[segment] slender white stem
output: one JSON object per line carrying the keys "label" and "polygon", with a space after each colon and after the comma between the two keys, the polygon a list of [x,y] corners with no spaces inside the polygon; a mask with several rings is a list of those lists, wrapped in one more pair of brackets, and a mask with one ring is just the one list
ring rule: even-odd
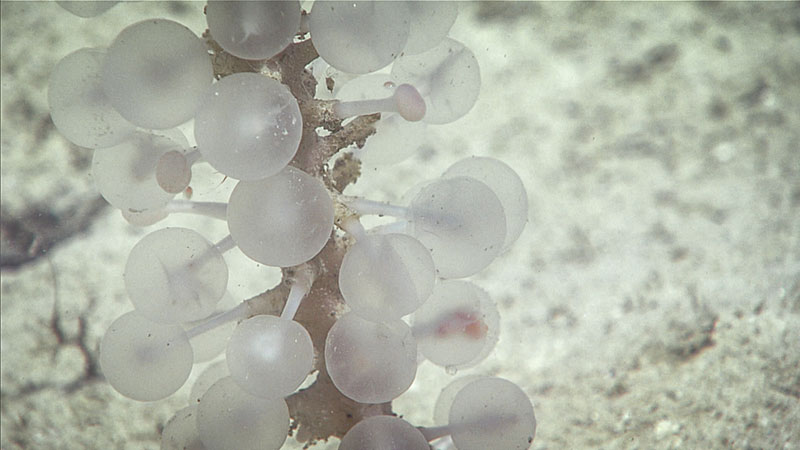
{"label": "slender white stem", "polygon": [[307,293],[307,288],[296,283],[291,286],[287,301],[280,316],[282,319],[293,320],[300,305],[301,301]]}
{"label": "slender white stem", "polygon": [[409,210],[407,207],[355,197],[348,197],[343,199],[344,203],[350,208],[360,215],[369,215],[388,216],[403,219],[409,218]]}
{"label": "slender white stem", "polygon": [[229,234],[224,238],[214,245],[220,253],[224,253],[236,247],[236,244],[231,235]]}
{"label": "slender white stem", "polygon": [[360,222],[356,216],[352,216],[345,219],[341,222],[341,228],[346,232],[354,237],[358,241],[362,241],[365,236],[366,236],[366,232],[363,226]]}
{"label": "slender white stem", "polygon": [[351,101],[344,101],[337,103],[333,106],[333,111],[338,117],[343,119],[355,116],[371,114],[381,112],[398,112],[395,105],[394,96],[390,96],[382,99]]}
{"label": "slender white stem", "polygon": [[281,319],[293,320],[302,300],[310,290],[314,280],[314,273],[312,269],[306,265],[299,267],[292,282],[287,301],[281,314]]}
{"label": "slender white stem", "polygon": [[206,321],[192,328],[187,331],[187,336],[191,339],[203,333],[211,330],[228,322],[241,320],[246,318],[249,314],[249,302],[242,302],[235,307],[227,311],[212,317]]}
{"label": "slender white stem", "polygon": [[380,225],[370,228],[370,233],[383,234],[403,234],[407,232],[409,226],[409,222],[403,220],[398,221],[382,225]]}
{"label": "slender white stem", "polygon": [[298,34],[305,34],[309,33],[309,24],[310,16],[307,12],[306,14],[302,14],[301,17],[299,29]]}
{"label": "slender white stem", "polygon": [[342,221],[341,227],[356,240],[357,244],[361,246],[367,251],[367,253],[376,263],[382,259],[373,241],[367,239],[367,235],[365,229],[356,216],[350,216]]}
{"label": "slender white stem", "polygon": [[465,429],[469,429],[488,430],[515,424],[518,420],[517,416],[509,416],[492,414],[484,416],[470,422],[450,424],[445,426],[425,427],[416,427],[429,442],[433,440],[438,439],[451,434],[455,431],[459,431]]}
{"label": "slender white stem", "polygon": [[431,450],[451,450],[455,448],[451,435],[447,435],[429,442]]}
{"label": "slender white stem", "polygon": [[411,121],[420,121],[425,115],[426,109],[426,105],[424,100],[416,88],[408,84],[402,84],[397,87],[392,95],[387,98],[352,101],[344,101],[337,103],[333,106],[333,110],[336,115],[343,119],[354,116],[370,114],[380,112],[388,112],[397,113],[406,120]]}
{"label": "slender white stem", "polygon": [[227,220],[227,204],[220,202],[198,202],[182,200],[171,200],[164,209],[168,213],[189,213],[202,215],[223,220]]}
{"label": "slender white stem", "polygon": [[450,427],[446,426],[438,426],[434,427],[418,427],[418,429],[423,435],[428,442],[438,439],[445,436],[450,435]]}
{"label": "slender white stem", "polygon": [[202,253],[190,263],[196,267],[199,267],[205,264],[209,258],[216,256],[215,249],[220,255],[234,248],[236,244],[231,236],[227,234],[227,236]]}
{"label": "slender white stem", "polygon": [[198,151],[196,147],[189,152],[184,155],[185,156],[187,165],[191,167],[194,163],[198,162],[202,157],[202,154]]}

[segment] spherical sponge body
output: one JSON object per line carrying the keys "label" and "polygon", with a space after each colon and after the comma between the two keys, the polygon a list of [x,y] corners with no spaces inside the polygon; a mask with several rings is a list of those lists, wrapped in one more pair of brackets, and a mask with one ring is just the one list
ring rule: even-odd
{"label": "spherical sponge body", "polygon": [[168,129],[184,123],[193,117],[205,93],[213,80],[213,71],[210,57],[204,43],[190,30],[179,23],[164,19],[152,19],[133,24],[122,31],[108,49],[102,72],[103,89],[114,107],[122,116],[137,126],[152,129]]}
{"label": "spherical sponge body", "polygon": [[206,96],[195,120],[195,136],[200,153],[215,169],[232,178],[251,181],[262,179],[280,172],[291,160],[297,152],[302,134],[302,118],[298,103],[287,87],[275,80],[262,75],[251,73],[239,73],[224,78],[218,82]]}

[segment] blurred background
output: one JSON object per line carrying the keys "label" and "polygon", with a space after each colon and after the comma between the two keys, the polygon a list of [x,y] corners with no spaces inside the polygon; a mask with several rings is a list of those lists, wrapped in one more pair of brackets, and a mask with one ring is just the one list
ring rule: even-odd
{"label": "blurred background", "polygon": [[[474,110],[453,124],[429,128],[423,144],[411,159],[391,167],[365,167],[361,179],[346,192],[381,200],[397,200],[415,184],[436,176],[461,157],[477,155],[499,157],[520,173],[529,192],[530,216],[526,230],[510,252],[472,279],[490,292],[501,313],[500,342],[489,358],[477,367],[457,373],[498,375],[518,383],[533,400],[539,425],[533,448],[745,448],[800,449],[800,3],[592,3],[465,2],[450,36],[465,43],[479,59],[484,86]],[[131,227],[95,193],[90,176],[91,152],[68,143],[54,128],[47,112],[46,90],[49,72],[60,58],[82,47],[107,46],[122,28],[144,18],[165,17],[180,21],[199,34],[206,28],[202,2],[125,2],[94,19],[79,19],[52,2],[1,2],[2,78],[0,108],[2,206],[1,289],[2,351],[0,445],[1,449],[157,449],[161,427],[186,401],[188,387],[166,400],[146,405],[124,398],[103,382],[95,365],[99,339],[113,319],[130,308],[121,277],[129,249],[149,230]],[[416,425],[433,425],[434,398],[453,377],[438,367],[423,362],[413,387],[394,403],[394,410]],[[279,275],[232,254],[231,288],[242,300],[273,286]],[[184,218],[182,223],[219,237],[225,231],[211,221]],[[233,186],[219,177],[206,189],[209,197]],[[286,448],[303,447],[290,437]],[[318,448],[336,448],[333,441]]]}

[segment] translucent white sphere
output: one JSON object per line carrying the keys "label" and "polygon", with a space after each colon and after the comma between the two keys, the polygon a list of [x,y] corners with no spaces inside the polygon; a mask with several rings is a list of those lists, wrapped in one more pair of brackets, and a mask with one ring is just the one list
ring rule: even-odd
{"label": "translucent white sphere", "polygon": [[461,280],[446,280],[436,284],[431,298],[415,313],[413,330],[420,352],[429,360],[435,364],[446,368],[459,369],[472,366],[483,360],[494,347],[498,339],[499,331],[499,315],[496,307],[486,292],[470,282]]}
{"label": "translucent white sphere", "polygon": [[528,199],[524,184],[517,172],[505,163],[495,158],[483,157],[470,157],[458,161],[445,171],[442,177],[449,177],[464,176],[474,178],[486,184],[498,197],[505,212],[507,232],[504,244],[504,251],[508,249],[518,238],[522,232],[528,220]]}
{"label": "translucent white sphere", "polygon": [[65,0],[59,0],[56,3],[63,8],[78,17],[85,18],[95,17],[101,14],[120,2],[116,1],[105,1]]}
{"label": "translucent white sphere", "polygon": [[227,363],[224,359],[213,363],[206,367],[196,379],[191,389],[189,397],[189,405],[196,405],[212,385],[221,379],[230,376]]}
{"label": "translucent white sphere", "polygon": [[51,74],[48,89],[48,102],[53,123],[62,135],[71,142],[79,146],[91,148],[111,147],[122,142],[130,136],[135,129],[134,125],[123,118],[112,106],[102,88],[100,72],[106,54],[105,49],[84,48],[71,53],[58,62]]}
{"label": "translucent white sphere", "polygon": [[156,180],[158,184],[165,192],[173,194],[181,193],[189,186],[192,176],[191,165],[184,153],[177,151],[170,151],[160,156],[156,164],[155,173]]}
{"label": "translucent white sphere", "polygon": [[329,331],[325,346],[325,356],[326,366],[333,383],[342,394],[358,402],[365,403],[380,403],[387,402],[399,396],[409,388],[415,378],[417,365],[417,347],[409,327],[400,320],[393,320],[382,323],[370,322],[351,312],[346,314],[336,321]]}
{"label": "translucent white sphere", "polygon": [[124,273],[125,286],[131,300],[138,312],[149,319],[161,323],[180,323],[204,318],[211,314],[226,291],[228,278],[228,268],[222,255],[213,244],[193,230],[182,228],[165,228],[148,234],[136,244],[129,254]]}
{"label": "translucent white sphere", "polygon": [[441,178],[423,186],[409,205],[411,214],[410,223],[411,234],[418,238],[431,252],[439,276],[443,278],[460,278],[475,274],[490,264],[502,250],[506,234],[505,212],[500,201],[490,188],[476,179],[465,177]]}
{"label": "translucent white sphere", "polygon": [[196,112],[213,79],[212,63],[205,43],[184,25],[165,19],[150,19],[133,24],[122,30],[109,48],[103,66],[102,74],[104,91],[117,111],[130,122],[143,128],[160,129],[172,128],[191,119]]}
{"label": "translucent white sphere", "polygon": [[407,5],[403,2],[347,1],[315,1],[309,17],[309,27],[314,45],[322,59],[335,68],[345,72],[362,74],[376,71],[386,66],[399,56],[408,40],[410,21]]}
{"label": "translucent white sphere", "polygon": [[355,313],[366,319],[377,322],[389,319],[398,319],[413,312],[423,304],[433,290],[435,278],[435,271],[433,259],[423,244],[411,236],[399,234],[372,234],[359,239],[345,254],[339,272],[339,285],[342,296]]}
{"label": "translucent white sphere", "polygon": [[450,408],[455,397],[462,388],[473,381],[484,377],[483,375],[475,374],[458,377],[452,381],[440,391],[435,404],[433,418],[434,423],[439,424],[447,424],[449,420],[449,414]]}
{"label": "translucent white sphere", "polygon": [[271,58],[291,44],[300,27],[301,11],[299,2],[295,0],[277,1],[209,1],[206,10],[206,18],[212,37],[225,51],[240,58],[254,60]]}
{"label": "translucent white sphere", "polygon": [[121,209],[120,211],[123,218],[132,225],[139,227],[144,227],[153,225],[166,218],[170,214],[164,209],[154,209],[143,211],[135,211],[128,209]]}
{"label": "translucent white sphere", "polygon": [[302,325],[292,320],[266,315],[259,315],[241,322],[236,328],[230,338],[226,352],[226,359],[231,376],[240,387],[252,395],[267,398],[282,398],[292,393],[300,386],[312,369],[314,350],[310,335]]}
{"label": "translucent white sphere", "polygon": [[450,408],[449,425],[453,442],[459,450],[484,450],[489,448],[499,450],[507,450],[526,449],[530,447],[535,436],[536,422],[533,407],[529,398],[516,384],[504,379],[492,377],[486,377],[475,380],[463,387],[454,398]]}
{"label": "translucent white sphere", "polygon": [[158,160],[165,153],[171,151],[185,152],[186,148],[166,137],[137,131],[126,141],[113,147],[96,149],[93,156],[92,167],[92,175],[96,186],[101,195],[114,207],[134,213],[161,208],[173,198],[174,194],[167,193],[158,184],[155,173]]}
{"label": "translucent white sphere", "polygon": [[159,324],[146,319],[139,313],[132,311],[121,316],[112,323],[101,341],[99,362],[102,372],[113,388],[125,396],[140,401],[153,401],[163,399],[177,391],[185,382],[190,374],[193,362],[193,354],[187,335],[180,326]]}
{"label": "translucent white sphere", "polygon": [[271,266],[288,267],[300,264],[311,259],[322,249],[329,238],[333,227],[333,204],[323,182],[289,165],[277,175],[258,181],[240,181],[231,194],[227,210],[230,234],[244,254],[256,261]]}
{"label": "translucent white sphere", "polygon": [[382,415],[383,416],[374,416],[364,419],[350,429],[342,439],[338,450],[399,450],[427,450],[431,449],[425,438],[419,430],[404,420],[398,417]]}
{"label": "translucent white sphere", "polygon": [[262,75],[251,73],[237,73],[224,78],[215,84],[209,93],[204,96],[204,102],[195,119],[195,136],[200,153],[215,169],[232,178],[251,181],[262,179],[280,172],[292,160],[298,149],[302,133],[302,118],[297,101],[286,86],[275,80]]}
{"label": "translucent white sphere", "polygon": [[405,55],[398,58],[392,68],[392,79],[398,84],[407,83],[415,86],[425,101],[427,109],[423,122],[433,124],[441,124],[453,122],[471,110],[477,100],[481,84],[480,71],[477,60],[472,52],[461,43],[450,38],[445,38],[438,46],[419,54]]}
{"label": "translucent white sphere", "polygon": [[445,38],[456,19],[458,14],[459,2],[449,1],[409,1],[408,5],[410,16],[410,31],[408,41],[404,49],[403,54],[417,54],[433,48]]}
{"label": "translucent white sphere", "polygon": [[161,439],[161,450],[206,450],[201,441],[197,427],[197,405],[192,405],[176,412],[174,416],[166,423],[162,432]]}
{"label": "translucent white sphere", "polygon": [[289,433],[289,415],[287,403],[282,398],[266,399],[253,396],[245,392],[228,376],[219,380],[202,396],[197,409],[197,426],[203,444],[207,450],[276,450],[281,448]]}

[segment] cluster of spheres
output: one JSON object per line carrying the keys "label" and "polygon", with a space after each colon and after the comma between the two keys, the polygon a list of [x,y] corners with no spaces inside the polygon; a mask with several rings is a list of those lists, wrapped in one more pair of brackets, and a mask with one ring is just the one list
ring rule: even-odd
{"label": "cluster of spheres", "polygon": [[[123,278],[133,309],[112,322],[100,345],[100,366],[109,383],[122,395],[142,402],[169,397],[185,384],[194,364],[220,358],[195,383],[190,406],[178,412],[163,430],[162,449],[277,449],[283,446],[291,426],[286,397],[296,392],[314,370],[315,359],[322,361],[335,387],[349,399],[366,405],[390,402],[409,388],[423,359],[451,372],[476,365],[491,352],[498,340],[499,315],[490,295],[466,278],[479,272],[512,246],[527,222],[527,197],[520,177],[505,163],[489,157],[471,157],[455,163],[438,177],[412,189],[401,204],[388,204],[332,192],[321,179],[291,165],[301,146],[304,118],[297,100],[280,80],[253,71],[215,77],[210,46],[192,30],[171,20],[153,19],[129,25],[105,48],[84,48],[67,55],[54,67],[47,92],[53,123],[68,141],[93,150],[92,174],[101,195],[133,225],[151,226],[173,212],[202,214],[226,221],[229,234],[214,242],[190,228],[162,228],[145,235],[130,251]],[[226,53],[247,61],[269,60],[294,44],[310,38],[320,58],[311,64],[348,74],[349,82],[337,92],[333,112],[341,119],[381,112],[376,134],[354,156],[375,162],[403,157],[397,147],[413,148],[421,127],[453,122],[471,110],[480,89],[480,72],[473,52],[447,36],[459,10],[453,2],[317,2],[306,12],[298,2],[211,2],[205,7],[209,35]],[[342,437],[340,449],[427,449],[434,440],[461,450],[529,448],[537,428],[531,401],[519,387],[503,378],[474,376],[454,380],[436,403],[436,427],[416,427],[394,415],[374,415],[359,422]],[[346,307],[330,329],[323,348],[315,348],[308,331],[293,318],[316,280],[313,271],[297,269],[281,315],[250,314],[244,301],[225,311],[229,273],[224,254],[235,247],[258,264],[283,268],[304,267],[338,234],[348,246],[338,271],[338,286]],[[202,163],[237,183],[226,203],[196,202],[174,199],[191,188],[193,169]],[[65,7],[82,16],[99,14],[113,3],[65,3]],[[358,218],[367,214],[394,217],[394,224],[366,230]],[[193,144],[176,126],[193,123]]]}

